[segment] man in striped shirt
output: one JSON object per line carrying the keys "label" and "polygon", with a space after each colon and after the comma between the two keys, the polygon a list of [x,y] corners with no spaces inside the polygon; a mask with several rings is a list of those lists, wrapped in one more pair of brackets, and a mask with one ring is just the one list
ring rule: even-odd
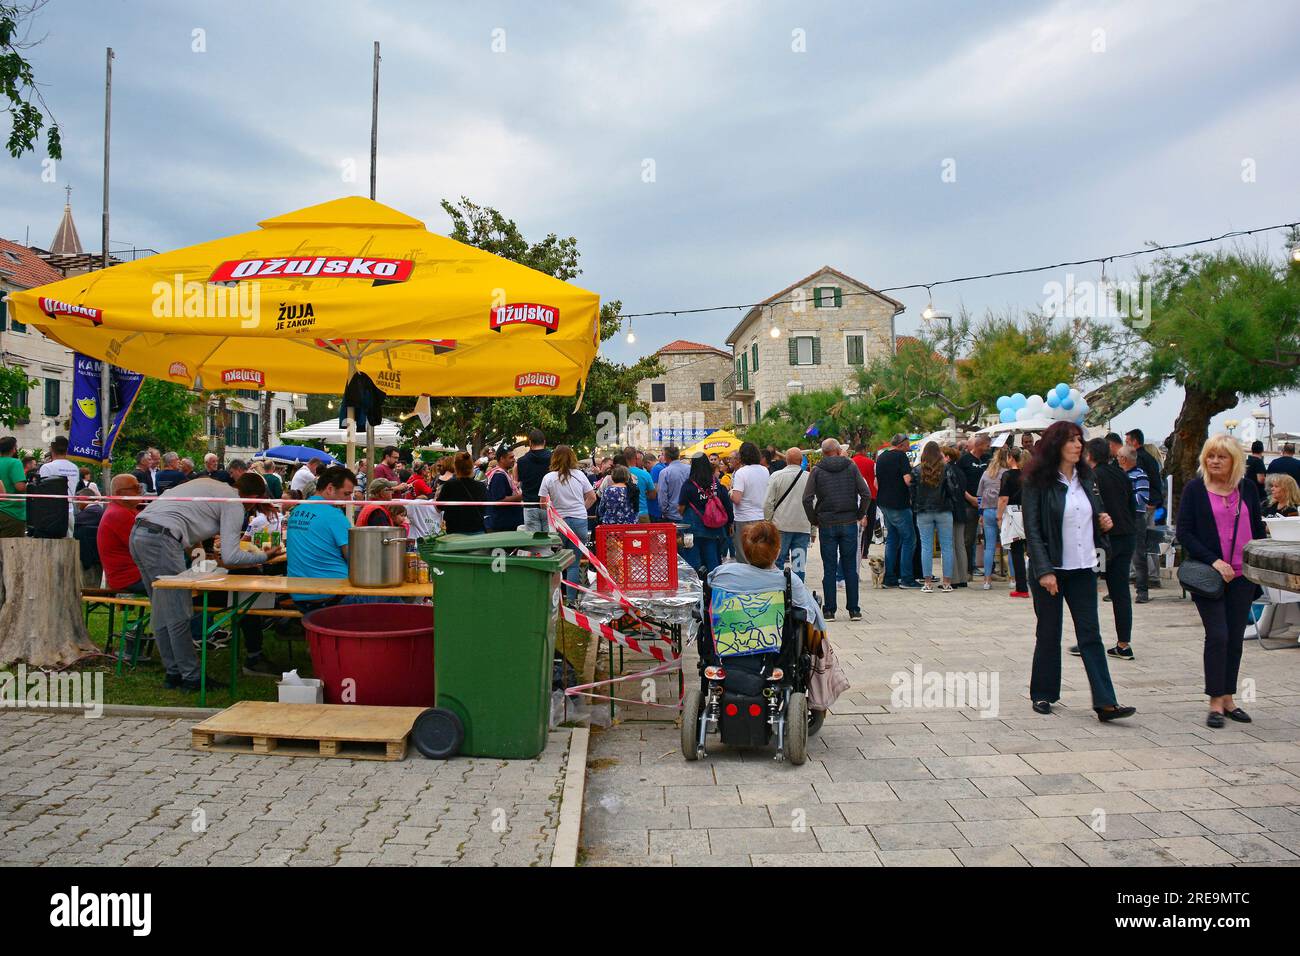
{"label": "man in striped shirt", "polygon": [[1136,502],[1135,513],[1135,547],[1133,561],[1135,580],[1135,603],[1149,603],[1149,571],[1146,550],[1147,525],[1146,518],[1151,492],[1150,481],[1145,471],[1138,466],[1136,449],[1126,445],[1120,448],[1117,458],[1121,468],[1126,472],[1133,487]]}

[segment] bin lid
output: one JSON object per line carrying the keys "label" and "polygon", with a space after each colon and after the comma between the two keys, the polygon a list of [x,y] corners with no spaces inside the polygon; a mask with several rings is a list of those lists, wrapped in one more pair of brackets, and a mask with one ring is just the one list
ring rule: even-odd
{"label": "bin lid", "polygon": [[543,532],[492,532],[481,534],[446,534],[427,539],[421,548],[433,555],[501,550],[514,551],[519,549],[546,548],[556,549],[564,546],[559,535]]}

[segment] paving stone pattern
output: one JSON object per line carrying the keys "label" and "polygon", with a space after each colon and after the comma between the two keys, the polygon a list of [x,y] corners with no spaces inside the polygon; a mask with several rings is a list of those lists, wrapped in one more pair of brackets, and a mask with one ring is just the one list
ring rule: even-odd
{"label": "paving stone pattern", "polygon": [[0,711],[0,865],[78,865],[185,866],[205,864],[295,866],[549,865],[554,844],[570,731],[554,731],[543,755],[532,761],[462,758],[444,762],[427,760],[412,750],[403,762],[263,756],[225,752],[205,753],[190,748],[190,720],[103,717],[94,721],[71,715]]}
{"label": "paving stone pattern", "polygon": [[[586,865],[982,866],[1295,865],[1300,862],[1300,649],[1267,650],[1247,641],[1238,698],[1256,721],[1208,730],[1201,663],[1203,633],[1194,607],[1174,586],[1152,591],[1152,603],[1135,607],[1134,662],[1109,662],[1119,699],[1140,709],[1131,720],[1103,725],[1095,719],[1080,659],[1063,654],[1063,701],[1049,717],[1032,713],[1027,689],[1035,629],[1031,601],[1010,599],[1004,582],[988,593],[976,586],[950,594],[868,589],[862,593],[863,621],[850,624],[843,609],[829,631],[854,687],[835,706],[802,768],[774,762],[769,753],[712,747],[708,760],[688,764],[680,754],[677,728],[646,708],[627,708],[612,728],[592,733],[581,858]],[[891,675],[918,665],[925,671],[998,674],[997,716],[982,716],[976,708],[891,707]],[[1110,604],[1100,603],[1105,640],[1114,644]],[[808,576],[820,591],[820,566],[814,554]],[[675,694],[675,681],[659,680],[661,698]],[[1067,616],[1064,645],[1074,643]]]}

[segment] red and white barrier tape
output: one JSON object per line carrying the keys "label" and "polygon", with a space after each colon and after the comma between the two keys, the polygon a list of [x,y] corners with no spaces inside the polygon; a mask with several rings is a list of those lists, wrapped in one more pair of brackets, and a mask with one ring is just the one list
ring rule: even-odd
{"label": "red and white barrier tape", "polygon": [[677,671],[682,665],[681,659],[677,658],[669,662],[642,671],[633,672],[612,678],[574,686],[565,689],[566,696],[582,696],[597,700],[606,700],[650,707],[679,710],[681,706],[680,698],[675,704],[662,704],[655,702],[609,696],[590,692],[592,688],[601,687],[625,681],[637,680]]}
{"label": "red and white barrier tape", "polygon": [[678,655],[670,648],[665,650],[653,645],[648,641],[643,641],[621,633],[607,624],[602,624],[592,621],[588,616],[566,606],[562,606],[562,613],[565,620],[583,630],[637,652],[646,654],[664,663],[679,660]]}

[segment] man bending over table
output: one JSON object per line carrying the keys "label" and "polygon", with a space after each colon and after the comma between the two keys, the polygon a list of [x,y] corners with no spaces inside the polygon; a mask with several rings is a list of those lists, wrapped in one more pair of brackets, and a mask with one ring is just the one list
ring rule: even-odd
{"label": "man bending over table", "polygon": [[[188,553],[207,539],[220,535],[222,563],[229,568],[263,564],[282,550],[245,551],[241,547],[242,529],[247,515],[258,507],[236,499],[266,498],[266,486],[262,476],[250,472],[242,475],[234,485],[209,477],[197,478],[168,490],[146,506],[134,523],[129,542],[130,554],[140,570],[152,605],[152,625],[166,673],[165,686],[194,692],[200,689],[200,666],[191,635],[192,599],[189,590],[155,589],[152,584],[157,578],[181,573],[186,569]],[[218,498],[230,501],[188,501],[183,498]],[[208,678],[209,689],[226,686]]]}
{"label": "man bending over table", "polygon": [[[316,492],[305,501],[294,506],[286,521],[288,549],[287,576],[292,577],[347,578],[349,574],[348,555],[348,533],[351,525],[343,505],[322,502],[350,502],[356,485],[356,475],[345,467],[334,466],[321,470],[316,476]],[[336,604],[397,603],[401,599],[357,595],[342,597],[317,594],[292,594],[294,604],[304,615],[314,610]],[[389,484],[382,479],[375,479],[375,484]]]}

